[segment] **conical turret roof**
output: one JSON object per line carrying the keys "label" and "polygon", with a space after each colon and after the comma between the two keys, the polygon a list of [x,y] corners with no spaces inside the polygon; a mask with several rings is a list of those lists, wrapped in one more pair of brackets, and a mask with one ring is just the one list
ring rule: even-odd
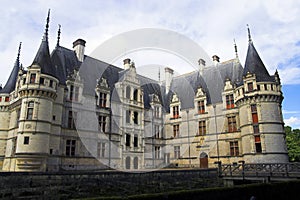
{"label": "conical turret roof", "polygon": [[18,75],[18,74],[20,67],[20,58],[21,42],[19,46],[18,55],[12,71],[6,83],[6,84],[2,90],[0,90],[0,93],[11,93],[15,88],[16,83]]}

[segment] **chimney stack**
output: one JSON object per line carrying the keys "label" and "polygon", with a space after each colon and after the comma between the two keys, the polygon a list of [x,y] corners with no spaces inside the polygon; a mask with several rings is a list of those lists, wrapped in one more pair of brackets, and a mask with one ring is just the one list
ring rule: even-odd
{"label": "chimney stack", "polygon": [[73,48],[79,61],[82,62],[83,62],[84,58],[84,53],[86,41],[82,39],[77,39],[77,40],[73,42]]}
{"label": "chimney stack", "polygon": [[173,76],[173,74],[174,70],[170,68],[166,67],[165,69],[165,73],[166,89],[166,93],[168,93],[170,89]]}
{"label": "chimney stack", "polygon": [[131,62],[132,61],[128,58],[124,59],[123,62],[124,68],[125,70],[130,68]]}
{"label": "chimney stack", "polygon": [[198,60],[199,66],[200,75],[203,75],[204,68],[206,64],[205,60],[204,59],[200,59]]}
{"label": "chimney stack", "polygon": [[213,55],[213,57],[212,55],[213,61],[215,64],[216,65],[219,63],[220,59],[217,55]]}

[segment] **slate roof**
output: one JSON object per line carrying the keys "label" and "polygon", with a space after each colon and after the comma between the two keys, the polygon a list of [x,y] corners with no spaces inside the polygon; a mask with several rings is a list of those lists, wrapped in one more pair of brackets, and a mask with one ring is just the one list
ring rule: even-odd
{"label": "slate roof", "polygon": [[274,81],[274,77],[269,75],[269,74],[259,55],[256,50],[254,46],[252,41],[249,41],[247,55],[244,68],[243,76],[246,76],[248,72],[249,72],[256,75],[256,78],[257,82],[270,81]]}
{"label": "slate roof", "polygon": [[17,60],[9,77],[5,85],[0,91],[0,93],[8,93],[8,94],[12,92],[15,88],[16,83],[18,75],[18,72],[20,68],[20,65],[18,59]]}

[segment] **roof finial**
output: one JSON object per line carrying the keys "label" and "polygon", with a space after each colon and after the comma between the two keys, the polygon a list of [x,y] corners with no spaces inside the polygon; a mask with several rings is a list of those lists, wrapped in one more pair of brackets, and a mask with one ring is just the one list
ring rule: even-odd
{"label": "roof finial", "polygon": [[160,83],[160,68],[159,66],[158,73],[158,80]]}
{"label": "roof finial", "polygon": [[43,41],[48,41],[48,32],[49,24],[50,12],[50,8],[48,11],[48,15],[46,21],[46,25],[45,32],[44,36]]}
{"label": "roof finial", "polygon": [[61,26],[62,25],[58,24],[59,28],[58,30],[57,41],[57,46],[56,44],[57,48],[59,46],[60,38],[61,30]]}
{"label": "roof finial", "polygon": [[20,65],[20,58],[21,46],[22,42],[21,41],[19,45],[18,52],[16,62],[15,64],[18,66]]}
{"label": "roof finial", "polygon": [[237,60],[238,58],[238,54],[237,47],[235,39],[234,40],[234,47]]}
{"label": "roof finial", "polygon": [[250,31],[249,25],[247,23],[248,35],[249,42],[252,42]]}

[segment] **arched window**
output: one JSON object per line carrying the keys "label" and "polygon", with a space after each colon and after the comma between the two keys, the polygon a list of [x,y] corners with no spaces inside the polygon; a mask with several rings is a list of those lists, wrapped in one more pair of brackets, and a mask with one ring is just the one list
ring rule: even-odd
{"label": "arched window", "polygon": [[126,158],[125,163],[125,167],[126,169],[130,169],[130,160],[131,160],[129,156],[127,157]]}
{"label": "arched window", "polygon": [[35,102],[31,101],[29,103],[28,101],[27,112],[26,119],[29,120],[31,120],[33,115],[34,103]]}
{"label": "arched window", "polygon": [[131,91],[130,86],[127,86],[126,89],[126,98],[130,99],[130,95]]}
{"label": "arched window", "polygon": [[134,161],[134,169],[138,169],[138,157],[135,157],[133,163]]}

